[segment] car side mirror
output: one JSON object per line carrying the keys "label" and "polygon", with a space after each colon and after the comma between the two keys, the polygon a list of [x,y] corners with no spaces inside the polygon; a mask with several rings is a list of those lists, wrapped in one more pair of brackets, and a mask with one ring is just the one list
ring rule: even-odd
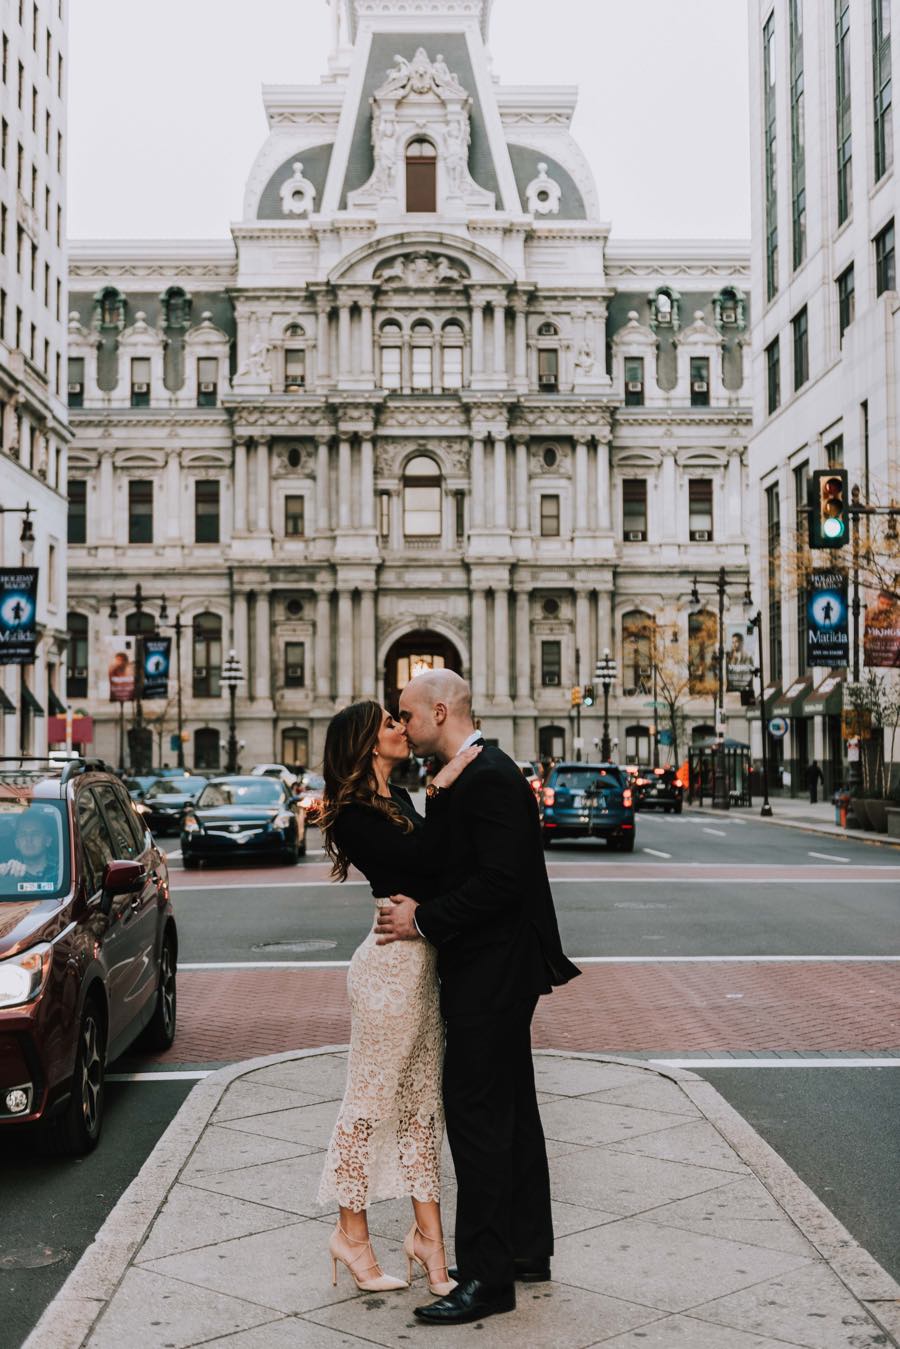
{"label": "car side mirror", "polygon": [[131,860],[117,860],[108,862],[104,868],[102,882],[104,904],[108,912],[107,897],[133,892],[143,883],[146,874],[140,862]]}

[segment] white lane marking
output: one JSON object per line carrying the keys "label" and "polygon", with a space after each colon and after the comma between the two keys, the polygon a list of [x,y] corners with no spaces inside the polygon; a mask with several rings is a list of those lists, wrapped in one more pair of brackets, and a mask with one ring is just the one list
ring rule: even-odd
{"label": "white lane marking", "polygon": [[[585,877],[550,877],[551,883],[556,884],[655,884],[760,885],[778,884],[791,885],[846,885],[846,878],[796,877],[781,875],[766,878],[742,877],[715,878],[700,876],[617,876],[610,878],[600,875]],[[195,892],[220,892],[230,890],[249,891],[267,889],[326,888],[336,883],[326,880],[319,881],[272,883],[261,885],[251,882],[223,885],[219,884],[180,886],[174,892],[176,898]],[[897,885],[897,878],[853,878],[852,885]],[[343,881],[343,888],[356,887],[369,888],[367,882]]]}
{"label": "white lane marking", "polygon": [[647,1060],[652,1065],[657,1066],[698,1070],[718,1068],[718,1069],[829,1068],[900,1068],[900,1057],[894,1058],[838,1058],[732,1059],[688,1059],[666,1058]]}
{"label": "white lane marking", "polygon": [[671,857],[671,854],[666,852],[650,848],[644,847],[642,851],[657,857],[664,858],[666,859]]}
{"label": "white lane marking", "polygon": [[[189,892],[200,891],[213,891],[236,890],[251,891],[269,889],[319,888],[329,887],[334,883],[327,879],[323,879],[315,881],[301,881],[258,883],[251,880],[241,883],[218,884],[214,882],[208,885],[180,885],[177,890],[177,895],[183,895]],[[367,881],[345,881],[342,888],[359,887],[370,888]]]}
{"label": "white lane marking", "polygon": [[[572,956],[573,962],[580,965],[597,964],[617,965],[646,964],[741,963],[767,964],[774,963],[900,963],[900,955],[689,955],[685,956],[608,956]],[[179,962],[178,970],[281,969],[348,968],[350,960],[271,961],[202,962]]]}
{"label": "white lane marking", "polygon": [[830,854],[826,854],[809,850],[808,855],[811,857],[828,861],[832,861],[844,863],[848,863],[850,859],[846,857]]}
{"label": "white lane marking", "polygon": [[702,831],[710,834],[724,837],[727,836],[726,831],[704,826]]}
{"label": "white lane marking", "polygon": [[210,1075],[214,1070],[196,1070],[192,1071],[171,1071],[126,1073],[105,1075],[105,1082],[186,1081],[193,1081],[202,1079]]}

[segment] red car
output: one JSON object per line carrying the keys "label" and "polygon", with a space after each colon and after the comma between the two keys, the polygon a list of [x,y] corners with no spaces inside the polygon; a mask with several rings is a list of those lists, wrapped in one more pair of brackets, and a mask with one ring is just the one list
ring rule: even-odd
{"label": "red car", "polygon": [[119,778],[100,761],[77,760],[51,766],[0,759],[0,1129],[40,1124],[45,1143],[54,1151],[72,1154],[89,1152],[100,1139],[106,1067],[139,1037],[147,1048],[167,1050],[175,1036],[178,938],[165,861]]}

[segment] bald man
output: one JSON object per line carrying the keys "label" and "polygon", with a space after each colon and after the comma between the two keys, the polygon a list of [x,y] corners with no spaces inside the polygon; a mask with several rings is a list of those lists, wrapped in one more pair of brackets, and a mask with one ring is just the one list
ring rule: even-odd
{"label": "bald man", "polygon": [[[428,812],[440,815],[446,846],[445,879],[439,895],[420,906],[408,896],[395,896],[381,908],[376,925],[377,941],[428,939],[437,949],[446,1040],[443,1087],[447,1130],[458,1182],[456,1225],[457,1289],[437,1302],[414,1310],[419,1319],[435,1324],[456,1324],[515,1309],[515,1280],[549,1280],[553,1243],[547,1158],[535,1092],[529,1029],[538,998],[580,973],[563,953],[546,869],[534,794],[516,764],[498,748],[486,746],[448,790],[428,788]],[[414,752],[448,760],[468,744],[484,743],[473,725],[470,686],[453,671],[429,671],[413,678],[402,693],[399,710]]]}

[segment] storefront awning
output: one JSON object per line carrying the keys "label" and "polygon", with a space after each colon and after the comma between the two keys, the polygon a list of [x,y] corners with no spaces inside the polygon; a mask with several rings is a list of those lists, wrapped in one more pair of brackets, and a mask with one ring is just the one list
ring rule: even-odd
{"label": "storefront awning", "polygon": [[1,687],[0,690],[0,713],[5,715],[14,714],[16,710],[15,706]]}
{"label": "storefront awning", "polygon": [[[768,720],[773,714],[773,703],[783,695],[780,683],[774,682],[767,685],[763,691],[762,706],[763,715]],[[748,720],[757,720],[760,716],[760,706],[758,702],[750,711],[748,715]]]}
{"label": "storefront awning", "polygon": [[48,702],[51,715],[64,717],[66,713],[66,707],[56,693],[54,689],[50,688],[48,692]]}
{"label": "storefront awning", "polygon": [[23,704],[34,716],[45,716],[45,710],[23,680],[22,687],[22,696]]}
{"label": "storefront awning", "polygon": [[802,715],[809,717],[816,716],[841,715],[843,701],[843,686],[847,671],[842,671],[836,674],[830,674],[812,691],[803,704]]}
{"label": "storefront awning", "polygon": [[809,676],[795,681],[785,689],[782,695],[774,701],[770,715],[785,717],[799,717],[803,715],[803,704],[812,689],[812,681]]}

